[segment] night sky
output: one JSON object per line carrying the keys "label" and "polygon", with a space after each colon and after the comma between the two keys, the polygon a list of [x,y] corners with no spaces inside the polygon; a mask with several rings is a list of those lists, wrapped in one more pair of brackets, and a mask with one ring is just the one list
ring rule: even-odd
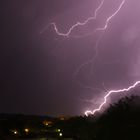
{"label": "night sky", "polygon": [[[86,109],[93,109],[100,104],[106,91],[113,89],[119,89],[130,85],[140,78],[140,18],[139,20],[140,13],[139,0],[127,0],[120,12],[113,18],[109,25],[108,29],[104,32],[100,31],[92,35],[84,37],[76,38],[73,36],[83,36],[92,32],[98,27],[104,26],[106,20],[118,7],[122,0],[105,0],[104,5],[98,14],[97,19],[89,23],[85,26],[79,27],[74,30],[69,38],[60,37],[55,32],[50,23],[54,21],[61,32],[67,32],[72,25],[79,21],[83,21],[89,17],[94,15],[94,11],[98,6],[100,2],[99,0],[19,0],[4,0],[0,2],[0,79],[1,83],[0,94],[0,113],[20,113],[27,114],[50,115],[82,115]],[[95,61],[89,64],[81,66],[90,60],[95,56],[95,46],[98,38],[102,36],[100,41],[98,51],[98,56]],[[109,98],[110,102],[114,101],[113,97]]]}

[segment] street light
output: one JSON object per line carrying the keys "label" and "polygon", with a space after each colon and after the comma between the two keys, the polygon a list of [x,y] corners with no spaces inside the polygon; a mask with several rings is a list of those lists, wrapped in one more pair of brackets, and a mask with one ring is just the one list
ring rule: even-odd
{"label": "street light", "polygon": [[14,134],[17,134],[17,131],[14,131]]}
{"label": "street light", "polygon": [[11,131],[16,135],[18,134],[18,131],[16,130]]}
{"label": "street light", "polygon": [[61,133],[59,133],[59,136],[62,137],[64,135]]}

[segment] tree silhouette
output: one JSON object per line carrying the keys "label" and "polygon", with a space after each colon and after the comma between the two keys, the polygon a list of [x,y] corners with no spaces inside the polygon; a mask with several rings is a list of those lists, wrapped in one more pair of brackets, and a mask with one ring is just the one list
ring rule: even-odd
{"label": "tree silhouette", "polygon": [[111,105],[104,115],[102,115],[100,119],[98,121],[98,125],[101,125],[100,130],[98,134],[98,139],[106,140],[118,140],[122,139],[131,140],[140,138],[139,129],[140,131],[140,97],[138,96],[133,96],[129,97],[126,97],[122,99],[117,103],[113,105]]}

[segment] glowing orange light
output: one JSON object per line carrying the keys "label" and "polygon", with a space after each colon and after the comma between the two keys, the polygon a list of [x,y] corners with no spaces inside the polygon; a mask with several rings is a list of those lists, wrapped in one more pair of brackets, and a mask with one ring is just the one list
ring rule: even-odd
{"label": "glowing orange light", "polygon": [[29,129],[27,128],[23,130],[27,133],[29,132]]}

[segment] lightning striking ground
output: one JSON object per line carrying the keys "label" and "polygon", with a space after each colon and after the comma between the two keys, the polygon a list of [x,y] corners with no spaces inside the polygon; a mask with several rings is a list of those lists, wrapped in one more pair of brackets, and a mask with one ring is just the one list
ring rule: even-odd
{"label": "lightning striking ground", "polygon": [[[95,9],[95,13],[93,17],[89,17],[88,19],[83,22],[78,22],[71,27],[68,31],[69,32],[65,33],[59,32],[59,31],[55,23],[53,22],[54,23],[50,23],[52,24],[57,35],[65,37],[69,37],[69,36],[74,29],[79,26],[83,26],[90,22],[91,20],[95,20],[97,16],[98,12],[102,7],[104,3],[105,0],[102,0],[100,4],[96,10]],[[107,102],[108,97],[111,95],[116,93],[127,92],[133,89],[138,85],[140,84],[140,81],[136,81],[135,83],[127,88],[116,90],[111,90],[108,92],[107,93],[104,97],[104,100],[97,109],[92,110],[94,111],[90,110],[85,111],[85,115],[88,116],[90,114],[94,115],[97,112],[101,111],[101,110],[103,107]],[[117,15],[123,6],[125,4],[126,0],[122,0],[121,4],[119,6],[115,12],[110,16],[107,19],[104,26],[102,27],[96,28],[94,32],[94,33],[98,31],[107,31],[105,30],[109,27],[108,26],[112,19],[113,18]],[[82,67],[87,64],[87,63],[82,65],[81,64],[80,70],[81,68]],[[93,61],[92,59],[90,62],[88,62],[88,64]],[[97,44],[96,48],[97,50],[97,47],[98,45]],[[94,59],[95,61],[95,56]],[[98,43],[100,42],[96,43],[98,44]]]}
{"label": "lightning striking ground", "polygon": [[[94,115],[95,113],[101,111],[101,110],[106,103],[107,103],[107,99],[110,95],[114,93],[127,92],[133,89],[139,84],[140,84],[140,81],[136,81],[134,84],[127,88],[122,89],[118,90],[111,90],[104,96],[104,100],[97,109],[92,110],[94,111],[89,110],[85,111],[85,115],[88,116],[90,114]],[[117,15],[117,14],[120,10],[124,4],[126,0],[123,0],[119,7],[114,14],[111,15],[106,21],[106,22],[105,26],[101,28],[97,28],[96,31],[98,31],[103,30],[103,31],[107,29],[108,25],[113,17]]]}
{"label": "lightning striking ground", "polygon": [[[130,87],[118,90],[111,90],[104,96],[104,100],[97,109],[92,110],[94,111],[89,110],[85,111],[85,115],[88,116],[90,114],[94,115],[97,112],[101,111],[101,110],[106,103],[107,103],[107,99],[110,95],[115,93],[126,92],[130,91],[130,90],[135,88],[139,83],[140,85],[140,81],[135,82],[131,87],[130,85]],[[89,17],[86,21],[82,23],[78,22],[70,28],[68,32],[67,33],[63,33],[59,32],[59,31],[55,23],[52,23],[52,24],[54,27],[54,29],[57,34],[57,35],[65,37],[69,37],[69,36],[74,29],[78,26],[83,26],[85,25],[92,20],[95,20],[97,16],[98,11],[101,9],[104,3],[104,0],[102,1],[101,2],[99,6],[95,11],[95,15],[93,17]],[[110,16],[107,19],[104,26],[102,27],[96,28],[94,32],[94,33],[98,31],[106,31],[108,27],[108,26],[111,21],[119,12],[123,6],[125,4],[126,0],[122,0],[121,4],[119,6],[115,12]],[[97,56],[96,54],[96,57],[89,62],[84,64],[80,66],[80,69],[87,64],[91,63]],[[100,40],[99,40],[96,46],[96,50],[98,47],[98,43],[99,45]]]}
{"label": "lightning striking ground", "polygon": [[101,110],[106,103],[107,103],[107,99],[111,94],[116,93],[127,92],[133,89],[139,84],[140,84],[140,81],[136,81],[134,84],[127,88],[122,89],[118,90],[111,90],[104,96],[104,100],[98,108],[93,110],[94,111],[89,110],[85,111],[85,115],[88,116],[90,114],[94,115],[95,113],[101,111]]}
{"label": "lightning striking ground", "polygon": [[[104,100],[97,109],[92,110],[94,111],[89,110],[85,111],[85,115],[88,116],[90,114],[94,115],[95,113],[100,111],[107,102],[107,98],[112,94],[114,93],[127,92],[134,88],[139,84],[140,84],[140,81],[136,81],[133,85],[127,88],[122,89],[118,90],[111,90],[104,96]],[[98,28],[94,31],[96,32],[97,31],[101,31],[99,30],[104,31],[107,29],[108,25],[113,17],[115,17],[121,9],[124,4],[126,0],[123,0],[120,5],[118,9],[108,18],[107,18],[105,26],[101,28]]]}

